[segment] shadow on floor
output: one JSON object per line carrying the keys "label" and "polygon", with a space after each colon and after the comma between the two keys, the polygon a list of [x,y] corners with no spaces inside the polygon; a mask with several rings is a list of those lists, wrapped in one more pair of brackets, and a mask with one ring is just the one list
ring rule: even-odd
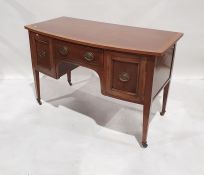
{"label": "shadow on floor", "polygon": [[[100,90],[100,82],[98,78],[95,74],[91,74],[93,75],[87,79],[78,81],[79,82],[73,82],[71,88],[65,79],[58,81],[45,76],[41,77],[41,91],[42,99],[48,103],[56,107],[61,106],[71,109],[93,119],[98,125],[124,133],[134,136],[140,145],[141,139],[142,123],[143,109],[142,105],[138,105],[134,103],[126,102],[101,95]],[[150,122],[154,117],[157,111],[161,109],[161,105],[158,98],[156,98],[152,106],[152,112],[150,118]],[[33,90],[35,86],[32,84]]]}

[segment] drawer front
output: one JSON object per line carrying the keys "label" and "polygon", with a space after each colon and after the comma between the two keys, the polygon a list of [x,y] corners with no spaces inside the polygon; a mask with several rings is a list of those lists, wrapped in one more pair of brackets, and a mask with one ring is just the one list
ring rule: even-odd
{"label": "drawer front", "polygon": [[125,100],[136,102],[142,102],[143,97],[144,93],[145,73],[145,66],[146,60],[144,57],[140,56],[131,55],[112,52],[105,52],[105,70],[107,70],[106,77],[106,88],[108,95],[109,95]]}
{"label": "drawer front", "polygon": [[49,75],[54,76],[55,72],[54,65],[54,61],[52,55],[52,41],[49,37],[45,36],[35,33],[30,33],[31,50],[32,54],[32,61],[33,65],[37,70]]}
{"label": "drawer front", "polygon": [[37,65],[48,69],[50,70],[51,68],[50,51],[49,53],[49,42],[48,38],[45,37],[38,34],[36,34],[35,37],[36,52],[37,60]]}
{"label": "drawer front", "polygon": [[54,50],[55,56],[58,61],[62,60],[66,60],[68,61],[70,60],[75,62],[76,63],[80,64],[80,63],[84,65],[102,67],[103,65],[103,50],[101,49],[94,48],[76,44],[71,43],[67,42],[59,41],[60,40],[55,40],[54,43]]}

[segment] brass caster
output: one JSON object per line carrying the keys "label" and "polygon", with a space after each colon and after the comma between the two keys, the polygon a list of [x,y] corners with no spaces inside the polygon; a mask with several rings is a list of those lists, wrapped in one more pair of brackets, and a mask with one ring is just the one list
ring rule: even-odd
{"label": "brass caster", "polygon": [[147,142],[142,142],[142,144],[143,148],[147,148],[148,146]]}
{"label": "brass caster", "polygon": [[42,103],[40,99],[37,99],[38,104],[41,105],[42,105]]}
{"label": "brass caster", "polygon": [[68,81],[69,85],[72,86],[72,85],[71,81]]}
{"label": "brass caster", "polygon": [[163,116],[164,116],[164,115],[166,111],[163,111],[159,113],[161,114],[159,115]]}

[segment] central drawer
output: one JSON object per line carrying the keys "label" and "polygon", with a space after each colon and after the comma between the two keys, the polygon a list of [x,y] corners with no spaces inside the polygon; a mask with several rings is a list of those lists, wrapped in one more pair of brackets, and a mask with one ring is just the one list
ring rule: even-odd
{"label": "central drawer", "polygon": [[93,66],[102,67],[103,65],[103,50],[101,49],[95,48],[77,44],[69,43],[71,42],[66,42],[58,40],[54,40],[54,53],[55,59],[57,59],[59,61],[63,60],[72,61],[79,64],[84,64],[88,66]]}

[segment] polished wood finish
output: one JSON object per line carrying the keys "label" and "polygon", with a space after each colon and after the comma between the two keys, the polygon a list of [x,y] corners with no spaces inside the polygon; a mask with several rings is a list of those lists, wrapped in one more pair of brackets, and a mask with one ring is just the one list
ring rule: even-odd
{"label": "polished wood finish", "polygon": [[160,89],[166,82],[170,77],[170,74],[173,60],[174,46],[173,46],[167,50],[163,56],[160,56],[156,57],[155,68],[154,74],[155,74],[153,90],[153,94],[154,96],[157,95],[157,94]]}
{"label": "polished wood finish", "polygon": [[34,83],[35,84],[36,96],[37,102],[41,105],[42,104],[40,94],[40,85],[39,76],[39,72],[34,69],[33,69]]}
{"label": "polished wood finish", "polygon": [[159,113],[163,116],[165,114],[166,110],[167,99],[170,85],[170,80],[164,88],[163,94],[163,98],[162,111]]}
{"label": "polished wood finish", "polygon": [[[94,48],[76,44],[68,43],[70,42],[65,42],[58,40],[53,40],[54,50],[54,55],[58,62],[59,61],[66,60],[66,59],[80,62],[80,63],[89,65],[89,66],[93,65],[94,66],[100,66],[100,68],[103,64],[103,50],[101,49]],[[59,52],[63,49],[61,48],[67,48],[67,54],[63,54]],[[92,56],[92,58],[88,58],[89,54],[93,55]]]}
{"label": "polished wood finish", "polygon": [[163,102],[161,116],[165,114],[167,100],[173,67],[176,44],[177,40],[182,37],[182,33],[148,29],[120,25],[63,17],[55,19],[26,26],[24,27],[29,30],[29,35],[34,79],[36,91],[36,97],[39,104],[41,104],[40,97],[40,91],[39,72],[40,72],[57,79],[66,74],[68,83],[72,86],[71,79],[71,71],[80,66],[86,67],[93,70],[98,73],[100,79],[101,93],[104,95],[119,99],[136,103],[143,105],[143,119],[142,142],[143,147],[147,147],[147,136],[152,102],[163,88],[164,89]]}
{"label": "polished wood finish", "polygon": [[37,33],[29,32],[30,43],[32,59],[32,66],[37,70],[41,72],[54,78],[55,78],[55,61],[53,57],[53,51],[52,53],[53,47],[52,42],[54,41],[50,38],[46,36],[41,35]]}
{"label": "polished wood finish", "polygon": [[80,44],[87,45],[94,47],[125,52],[132,53],[136,53],[154,55],[161,55],[179,39],[182,35],[182,33],[165,31],[150,29],[135,27],[112,24],[93,21],[72,18],[66,17],[62,17],[50,20],[25,26],[28,30],[32,31],[56,38]]}
{"label": "polished wood finish", "polygon": [[150,115],[152,102],[153,100],[153,96],[152,92],[153,86],[155,63],[155,59],[148,58],[147,64],[146,66],[146,70],[145,85],[144,101],[143,104],[143,124],[142,145],[145,147],[147,147],[147,136],[149,123],[149,119]]}
{"label": "polished wood finish", "polygon": [[[145,82],[145,71],[146,57],[142,56],[143,55],[127,54],[110,51],[105,51],[104,57],[105,67],[105,75],[106,81],[105,79],[106,84],[105,93],[106,95],[121,99],[132,102],[136,102],[142,104],[143,102],[144,90]],[[122,81],[120,80],[120,76],[124,73],[128,75],[129,79],[126,81]]]}
{"label": "polished wood finish", "polygon": [[[170,85],[171,79],[173,69],[174,59],[176,50],[176,46],[175,44],[173,50],[172,54],[169,54],[169,51],[168,53],[169,57],[173,58],[171,59],[171,63],[170,70],[168,81],[164,84],[163,88],[164,87],[163,93],[163,97],[162,110],[160,113],[161,117],[162,116],[165,114],[166,110],[167,99],[168,97]],[[160,92],[159,90],[158,92]]]}

